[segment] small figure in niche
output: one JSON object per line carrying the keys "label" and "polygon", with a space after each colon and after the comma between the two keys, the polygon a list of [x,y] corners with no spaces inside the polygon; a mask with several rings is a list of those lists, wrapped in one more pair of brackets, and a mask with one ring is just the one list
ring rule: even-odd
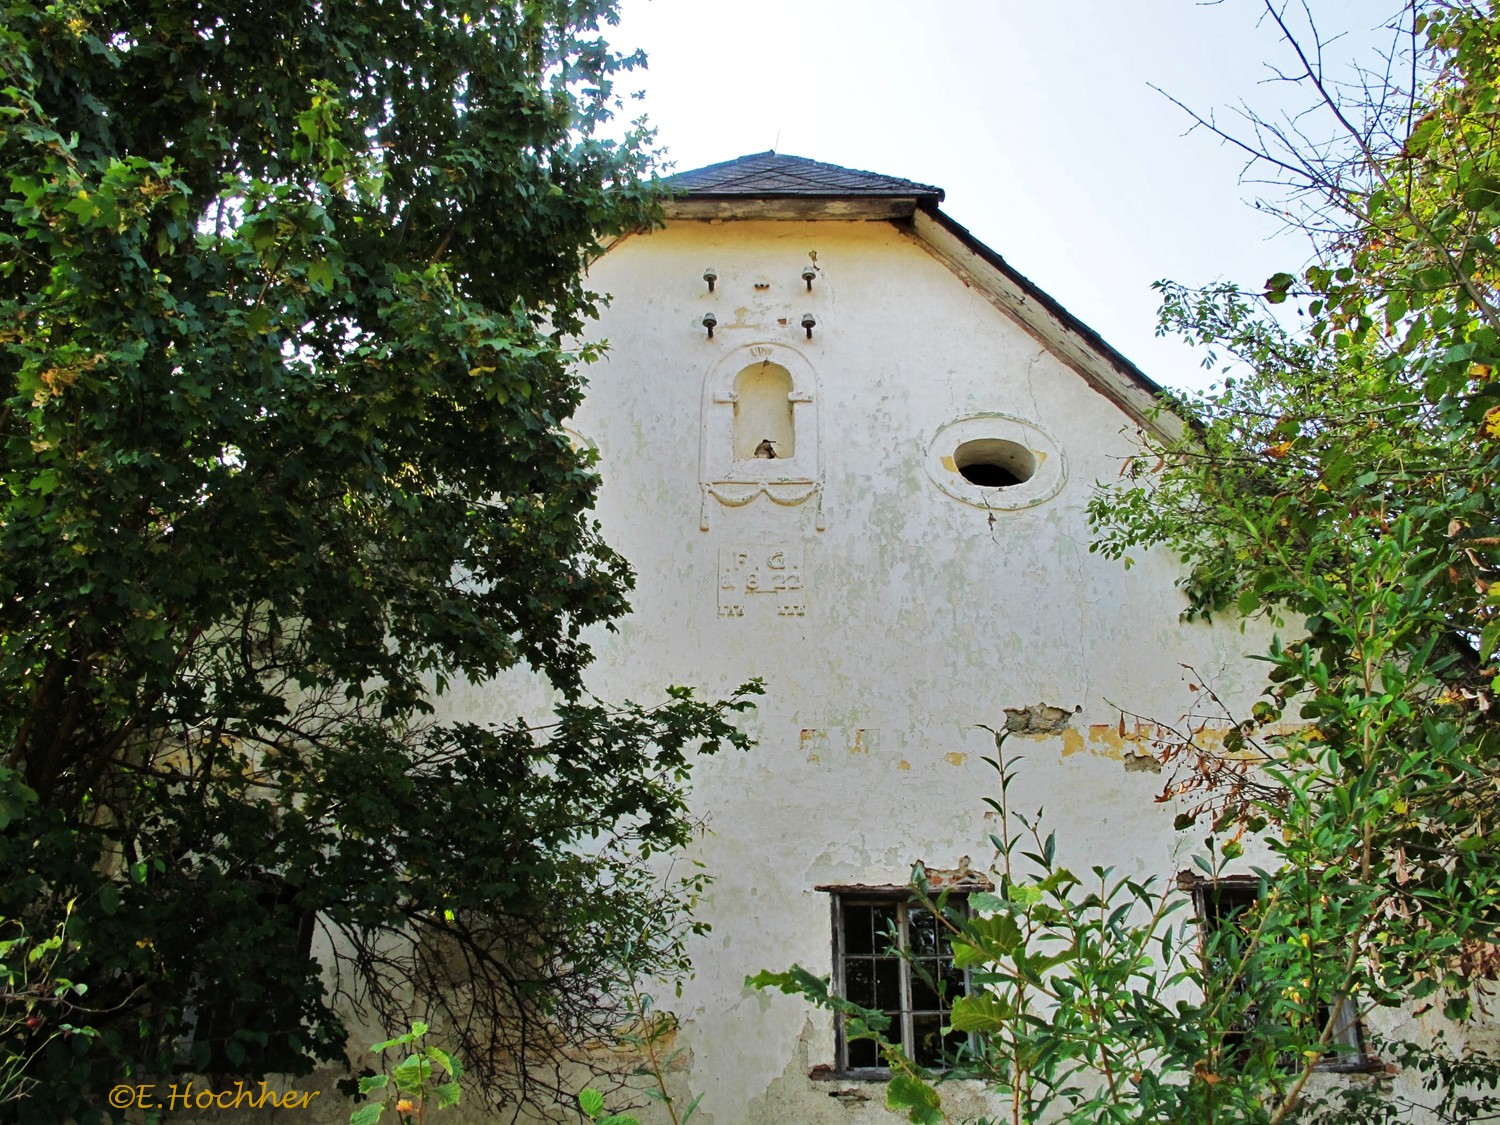
{"label": "small figure in niche", "polygon": [[774,447],[777,443],[773,439],[765,438],[755,448],[753,452],[753,457],[761,459],[776,459],[778,455]]}

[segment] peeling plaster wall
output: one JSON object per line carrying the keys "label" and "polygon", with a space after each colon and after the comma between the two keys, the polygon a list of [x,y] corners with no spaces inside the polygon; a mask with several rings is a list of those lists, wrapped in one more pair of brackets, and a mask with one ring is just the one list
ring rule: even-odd
{"label": "peeling plaster wall", "polygon": [[[1127,874],[1169,876],[1183,865],[1168,806],[1152,803],[1163,779],[1129,765],[1139,739],[1118,729],[1120,709],[1175,721],[1193,702],[1181,664],[1234,700],[1258,683],[1238,630],[1184,626],[1168,560],[1143,556],[1132,570],[1090,554],[1085,507],[1093,481],[1113,479],[1130,447],[1128,420],[1115,406],[893,224],[877,222],[678,222],[662,232],[627,238],[595,265],[591,283],[614,296],[600,326],[610,356],[589,371],[589,399],[571,426],[600,449],[604,535],[637,569],[634,612],[613,636],[600,632],[589,687],[604,698],[657,699],[665,683],[688,683],[715,694],[758,675],[768,691],[750,723],[760,742],[754,752],[705,760],[696,775],[696,803],[712,824],[699,856],[719,878],[702,908],[714,931],[696,947],[697,976],[675,1005],[693,1058],[684,1083],[702,1094],[704,1123],[889,1121],[880,1087],[829,1097],[852,1084],[809,1080],[808,1067],[834,1061],[831,1020],[793,998],[746,991],[745,975],[798,962],[826,974],[831,962],[830,899],[815,884],[903,884],[916,860],[946,869],[967,855],[982,870],[994,856],[982,796],[996,792],[996,776],[982,760],[1011,709],[1050,704],[1066,717],[1016,736],[1026,757],[1013,803],[1024,810],[1044,806],[1066,862],[1112,864]],[[811,400],[796,404],[798,424],[817,423],[817,464],[808,470],[799,428],[797,476],[814,478],[732,507],[704,488],[725,470],[703,438],[725,406],[705,391],[711,372],[755,344],[790,370],[802,362],[817,383]],[[987,413],[1019,419],[1053,440],[1066,471],[1055,497],[1020,511],[985,511],[939,489],[926,468],[931,439],[954,420]],[[450,704],[471,719],[501,722],[547,701],[506,681],[460,690]],[[760,586],[799,566],[797,598],[747,589],[752,569]],[[770,461],[741,468],[769,479],[784,466]],[[818,273],[809,294],[800,275],[813,253]],[[799,324],[807,311],[818,321],[810,341]],[[711,341],[700,321],[708,310],[718,318]],[[701,276],[711,265],[719,276],[712,296]],[[736,500],[757,482],[724,487]]]}

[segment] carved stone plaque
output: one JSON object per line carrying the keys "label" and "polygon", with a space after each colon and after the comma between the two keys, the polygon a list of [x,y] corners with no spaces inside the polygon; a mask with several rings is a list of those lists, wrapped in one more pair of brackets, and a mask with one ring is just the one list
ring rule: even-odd
{"label": "carved stone plaque", "polygon": [[804,616],[806,603],[803,570],[803,551],[800,547],[759,547],[751,549],[720,548],[718,582],[718,616],[723,617],[744,617],[746,604],[758,601],[757,595],[774,596],[777,615],[783,617]]}

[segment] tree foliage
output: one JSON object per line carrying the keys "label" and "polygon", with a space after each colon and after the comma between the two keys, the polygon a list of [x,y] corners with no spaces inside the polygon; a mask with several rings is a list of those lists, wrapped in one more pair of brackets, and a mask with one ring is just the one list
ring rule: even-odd
{"label": "tree foliage", "polygon": [[[295,1069],[344,1055],[344,1022],[306,949],[318,929],[340,956],[336,988],[395,1027],[429,999],[478,1061],[469,1073],[511,1093],[532,1091],[532,1065],[579,1041],[609,1037],[597,1001],[618,978],[621,941],[632,938],[637,969],[680,969],[684,898],[656,887],[639,861],[688,838],[683,790],[694,745],[744,744],[727,720],[745,696],[709,706],[679,691],[660,709],[600,706],[582,695],[586,629],[622,614],[632,576],[588,517],[598,478],[563,430],[598,346],[567,347],[600,302],[583,277],[601,237],[652,221],[647,136],[604,140],[617,77],[640,61],[611,51],[598,29],[615,18],[611,0],[550,0],[255,4],[164,0],[12,0],[0,25],[0,505],[0,867],[0,913],[45,933],[77,899],[69,932],[83,950],[66,969],[108,1014],[95,1041],[50,1042],[27,1120],[78,1111],[120,1074],[173,1068]],[[477,681],[518,665],[544,675],[564,702],[552,728],[432,725],[432,696],[457,675]]]}
{"label": "tree foliage", "polygon": [[[805,970],[760,975],[750,983],[796,992],[843,1014],[847,1035],[878,1040],[893,1075],[887,1105],[924,1124],[955,1121],[941,1081],[957,1076],[983,1079],[1010,1122],[1254,1123],[1469,1123],[1500,1118],[1500,1062],[1472,1032],[1500,969],[1500,703],[1495,694],[1500,638],[1500,10],[1492,2],[1414,0],[1392,24],[1393,46],[1377,67],[1344,84],[1324,69],[1324,45],[1307,6],[1266,0],[1264,14],[1292,61],[1281,71],[1313,104],[1281,120],[1247,115],[1243,134],[1199,120],[1249,154],[1251,174],[1281,186],[1276,205],[1315,239],[1313,264],[1273,276],[1259,292],[1163,284],[1163,326],[1207,347],[1223,384],[1171,404],[1189,424],[1178,441],[1152,436],[1091,504],[1099,552],[1128,560],[1131,550],[1165,547],[1182,561],[1188,617],[1270,621],[1266,690],[1241,714],[1199,679],[1188,719],[1159,744],[1180,831],[1200,833],[1195,912],[1210,917],[1226,871],[1256,883],[1224,925],[1185,921],[1186,894],[1095,869],[1081,877],[1058,863],[1053,838],[1005,805],[1013,761],[1000,754],[997,893],[970,895],[968,912],[917,885],[916,894],[946,921],[956,963],[969,968],[970,995],[952,999],[951,1028],[971,1033],[944,1076],[925,1071],[883,1033],[884,1016],[856,1009]],[[1350,1004],[1365,1022],[1365,1053],[1337,1034]],[[1374,1072],[1363,1079],[1313,1080],[1339,1064]]]}
{"label": "tree foliage", "polygon": [[1163,327],[1206,345],[1224,377],[1220,388],[1179,401],[1193,426],[1179,443],[1152,443],[1092,505],[1102,551],[1117,557],[1140,545],[1166,544],[1184,563],[1190,616],[1267,615],[1277,628],[1263,698],[1231,721],[1224,753],[1205,753],[1188,732],[1166,753],[1184,767],[1171,791],[1193,802],[1183,821],[1264,833],[1281,881],[1322,880],[1321,902],[1343,904],[1333,936],[1345,965],[1341,989],[1368,1006],[1441,1004],[1450,1019],[1469,1018],[1474,985],[1495,978],[1500,901],[1494,856],[1500,757],[1500,710],[1493,690],[1500,629],[1500,380],[1500,271],[1500,15],[1491,3],[1412,2],[1393,25],[1395,44],[1376,72],[1342,85],[1323,69],[1323,45],[1304,8],[1266,4],[1266,20],[1280,32],[1293,62],[1284,76],[1310,94],[1329,132],[1315,136],[1312,114],[1276,122],[1252,118],[1251,167],[1290,188],[1283,210],[1315,238],[1313,264],[1268,278],[1263,292],[1164,285]]}

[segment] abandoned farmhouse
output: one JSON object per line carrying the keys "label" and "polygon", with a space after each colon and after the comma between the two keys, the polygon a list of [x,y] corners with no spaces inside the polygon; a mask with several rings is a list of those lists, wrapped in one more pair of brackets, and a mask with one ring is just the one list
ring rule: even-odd
{"label": "abandoned farmhouse", "polygon": [[[882,952],[892,925],[913,948],[933,948],[929,917],[907,909],[905,887],[919,862],[933,880],[980,888],[992,863],[993,727],[1015,731],[1007,750],[1021,754],[1017,804],[1045,810],[1070,863],[1168,879],[1185,864],[1152,757],[1121,713],[1179,718],[1192,705],[1186,668],[1230,695],[1258,684],[1239,631],[1183,624],[1170,560],[1146,556],[1129,570],[1091,553],[1086,507],[1094,482],[1116,477],[1140,427],[1176,424],[1151,415],[1158,389],[1140,371],[941,211],[937,187],[768,152],[677,175],[664,229],[622,238],[595,263],[590,281],[613,298],[597,330],[610,348],[571,427],[600,454],[604,534],[637,568],[634,613],[600,645],[589,685],[604,698],[645,698],[669,681],[722,693],[755,676],[767,687],[751,723],[757,749],[700,765],[694,798],[709,826],[696,855],[717,878],[700,910],[713,931],[695,949],[696,976],[674,1003],[688,1065],[682,1077],[711,1123],[886,1121],[881,1086],[844,1080],[881,1074],[869,1043],[845,1043],[831,1016],[795,999],[746,989],[746,975],[798,963],[833,979],[853,1000],[886,1010],[919,1059],[937,1051],[944,1015],[938,997]],[[517,704],[513,694],[475,686],[452,703],[471,718],[500,721]]]}

